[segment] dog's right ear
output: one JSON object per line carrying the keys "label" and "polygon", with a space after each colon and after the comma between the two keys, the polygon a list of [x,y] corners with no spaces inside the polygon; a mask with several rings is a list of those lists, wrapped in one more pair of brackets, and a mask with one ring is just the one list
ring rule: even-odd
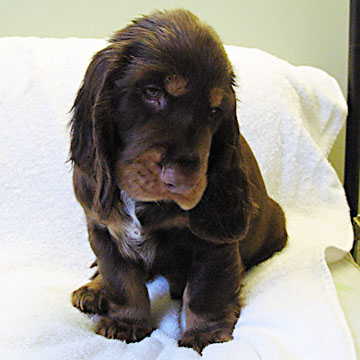
{"label": "dog's right ear", "polygon": [[113,175],[115,148],[115,138],[114,123],[112,117],[112,96],[116,77],[122,69],[121,60],[121,49],[110,46],[95,54],[86,72],[83,83],[77,95],[72,109],[73,115],[71,122],[71,137],[70,160],[88,177],[92,179],[94,183],[92,208],[102,220],[107,217],[112,206],[117,189]]}

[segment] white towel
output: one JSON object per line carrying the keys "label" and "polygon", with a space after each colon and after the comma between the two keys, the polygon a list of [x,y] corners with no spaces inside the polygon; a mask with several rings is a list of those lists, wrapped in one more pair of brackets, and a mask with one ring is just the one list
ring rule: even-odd
{"label": "white towel", "polygon": [[[70,165],[66,163],[69,143],[68,132],[69,111],[87,65],[93,53],[106,45],[102,40],[70,39],[3,38],[0,42],[0,280],[1,287],[0,308],[2,324],[0,328],[0,359],[139,359],[143,360],[200,359],[193,349],[178,348],[177,341],[181,336],[180,302],[170,301],[167,282],[160,277],[148,285],[152,303],[152,319],[158,329],[142,342],[128,345],[118,340],[109,340],[94,333],[94,319],[71,307],[70,293],[86,281],[93,272],[88,268],[94,258],[88,244],[83,212],[73,196]],[[290,243],[283,251],[247,273],[243,290],[244,307],[234,331],[234,340],[228,343],[211,345],[204,349],[203,359],[356,359],[353,341],[337,298],[336,291],[325,260],[325,250],[331,247],[343,250],[332,252],[332,260],[351,248],[352,234],[347,205],[341,184],[326,158],[335,138],[343,124],[346,113],[346,104],[336,81],[320,70],[308,67],[295,67],[260,50],[235,47],[226,47],[237,74],[238,117],[242,131],[256,155],[269,192],[284,207]]]}

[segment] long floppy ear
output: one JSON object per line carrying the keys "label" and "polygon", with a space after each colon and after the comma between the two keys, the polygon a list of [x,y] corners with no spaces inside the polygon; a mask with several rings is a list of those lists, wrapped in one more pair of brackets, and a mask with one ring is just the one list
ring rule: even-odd
{"label": "long floppy ear", "polygon": [[111,96],[114,84],[113,75],[116,69],[116,60],[120,58],[111,46],[95,54],[87,70],[82,86],[77,95],[73,108],[73,117],[71,121],[71,153],[70,160],[77,165],[84,174],[89,178],[93,180],[94,186],[92,190],[93,200],[92,210],[96,212],[101,219],[106,218],[111,208],[117,191],[118,191],[113,177],[114,157],[114,125],[111,117],[112,111]]}
{"label": "long floppy ear", "polygon": [[214,136],[209,160],[208,179],[208,185],[202,198],[196,207],[190,211],[190,230],[200,238],[219,243],[224,243],[242,240],[248,233],[250,222],[257,214],[259,207],[255,200],[255,194],[257,190],[251,179],[250,167],[257,164],[245,140],[240,136],[235,107],[232,114],[223,119],[222,124]]}

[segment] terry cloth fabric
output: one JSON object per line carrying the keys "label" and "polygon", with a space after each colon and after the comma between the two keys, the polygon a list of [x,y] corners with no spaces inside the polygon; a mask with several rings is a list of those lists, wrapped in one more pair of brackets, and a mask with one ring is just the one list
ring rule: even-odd
{"label": "terry cloth fabric", "polygon": [[[139,359],[143,360],[200,359],[199,355],[191,349],[179,348],[176,344],[182,333],[180,303],[170,299],[166,281],[160,277],[148,285],[152,306],[152,320],[157,329],[141,342],[128,345],[121,341],[109,340],[94,333],[96,318],[82,314],[71,306],[70,293],[86,282],[92,272],[88,266],[95,260],[88,244],[84,215],[73,194],[71,168],[67,162],[69,145],[69,111],[91,56],[106,45],[103,40],[74,39],[2,38],[0,42],[0,271],[1,294],[0,359],[70,359]],[[326,157],[346,117],[346,104],[336,81],[323,71],[309,67],[295,67],[260,50],[235,47],[226,47],[237,76],[238,117],[241,130],[257,157],[269,192],[285,209],[290,242],[283,251],[246,274],[243,290],[244,307],[234,331],[234,341],[211,345],[204,349],[203,359],[281,360],[286,359],[356,359],[352,337],[339,303],[333,281],[325,260],[325,250],[331,248],[331,261],[342,257],[351,247],[353,238],[348,208],[342,186]]]}

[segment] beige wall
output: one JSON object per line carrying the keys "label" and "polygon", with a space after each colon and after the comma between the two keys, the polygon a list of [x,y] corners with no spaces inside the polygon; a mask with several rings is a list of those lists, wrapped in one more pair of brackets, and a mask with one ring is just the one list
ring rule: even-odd
{"label": "beige wall", "polygon": [[[154,9],[184,7],[194,12],[201,18],[213,26],[225,43],[250,47],[258,47],[282,58],[294,64],[309,65],[321,68],[336,78],[345,93],[346,89],[348,26],[349,0],[201,0],[61,0],[0,0],[0,36],[9,36],[13,35],[51,37],[90,37],[107,38],[113,31],[122,27],[134,17],[147,13]],[[342,179],[343,174],[344,132],[339,137],[329,158]]]}

